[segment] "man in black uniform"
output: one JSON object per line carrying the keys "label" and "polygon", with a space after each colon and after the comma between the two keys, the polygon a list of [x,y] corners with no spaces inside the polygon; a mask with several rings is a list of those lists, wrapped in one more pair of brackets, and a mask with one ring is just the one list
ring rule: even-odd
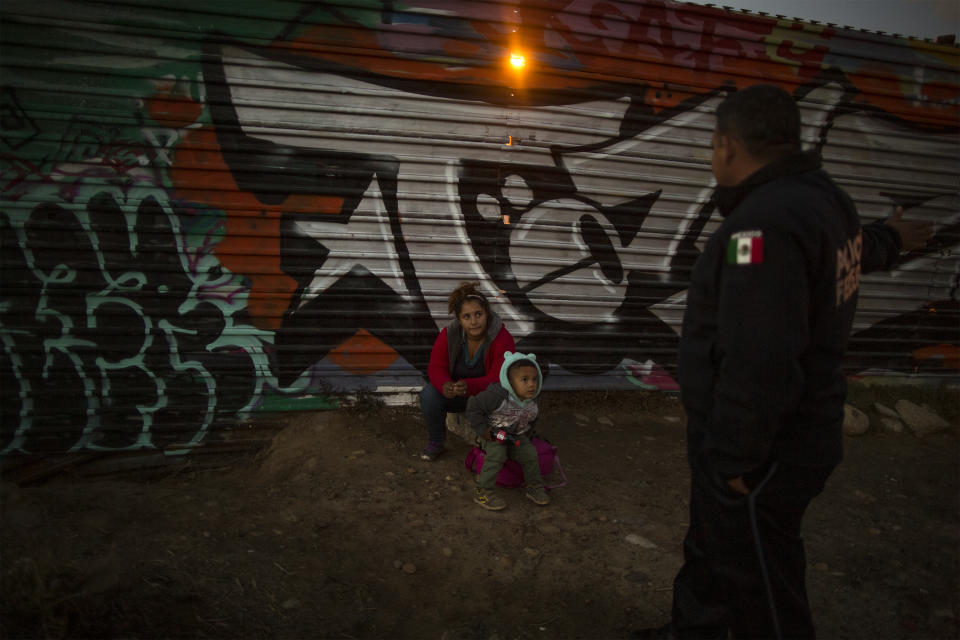
{"label": "man in black uniform", "polygon": [[842,422],[846,388],[841,366],[853,322],[861,271],[890,267],[907,239],[912,244],[929,236],[931,226],[902,222],[900,210],[891,221],[862,227],[853,202],[822,169],[818,154],[800,151],[800,113],[790,94],[773,86],[756,85],[731,95],[718,107],[711,166],[718,185],[714,198],[725,221],[708,241],[691,277],[679,351],[679,380],[688,422],[688,456],[692,472],[689,527],[684,543],[684,563],[675,579],[672,624],[634,634],[651,638],[726,638],[729,630],[737,638],[813,638],[814,632],[805,587],[805,554],[800,534],[802,516],[810,501],[819,494],[842,455]]}

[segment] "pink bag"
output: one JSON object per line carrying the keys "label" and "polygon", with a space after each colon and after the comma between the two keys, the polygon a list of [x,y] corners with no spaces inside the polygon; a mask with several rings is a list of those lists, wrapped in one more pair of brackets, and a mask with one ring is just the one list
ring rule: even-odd
{"label": "pink bag", "polygon": [[[560,484],[544,487],[550,489],[566,486],[566,478],[560,465],[557,447],[542,439],[534,436],[531,441],[538,453],[541,476],[545,477],[551,475],[555,466],[562,479]],[[524,475],[521,465],[514,460],[507,460],[497,476],[496,482],[498,486],[509,488],[519,487],[524,484]],[[484,451],[478,446],[474,446],[468,452],[465,459],[465,466],[471,473],[479,474],[484,460]]]}

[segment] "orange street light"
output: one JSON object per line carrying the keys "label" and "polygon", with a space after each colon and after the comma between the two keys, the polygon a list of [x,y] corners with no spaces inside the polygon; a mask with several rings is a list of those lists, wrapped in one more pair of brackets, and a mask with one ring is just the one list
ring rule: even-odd
{"label": "orange street light", "polygon": [[512,67],[516,70],[520,70],[524,68],[526,63],[525,56],[521,53],[515,52],[511,52],[510,57],[510,63]]}

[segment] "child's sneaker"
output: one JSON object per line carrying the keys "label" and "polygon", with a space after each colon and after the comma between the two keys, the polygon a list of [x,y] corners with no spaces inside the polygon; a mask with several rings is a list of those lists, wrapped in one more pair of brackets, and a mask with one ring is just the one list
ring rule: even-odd
{"label": "child's sneaker", "polygon": [[526,489],[525,496],[538,505],[547,505],[551,503],[551,498],[543,486],[539,487],[533,487]]}
{"label": "child's sneaker", "polygon": [[486,490],[476,487],[474,501],[482,507],[488,510],[496,511],[504,509],[506,505],[505,501],[497,495],[491,490]]}
{"label": "child's sneaker", "polygon": [[443,443],[441,442],[430,440],[425,448],[420,455],[421,459],[428,461],[433,461],[443,452],[444,448]]}

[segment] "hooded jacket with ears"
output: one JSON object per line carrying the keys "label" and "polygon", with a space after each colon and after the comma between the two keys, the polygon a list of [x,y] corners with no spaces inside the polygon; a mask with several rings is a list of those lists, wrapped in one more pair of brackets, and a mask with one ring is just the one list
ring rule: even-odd
{"label": "hooded jacket with ears", "polygon": [[[499,379],[499,372],[503,361],[504,353],[515,349],[514,339],[497,314],[491,311],[489,315],[487,330],[483,345],[486,350],[484,354],[485,375],[477,378],[467,378],[467,396],[474,396]],[[458,354],[462,352],[464,343],[466,339],[457,319],[455,317],[452,322],[441,330],[432,349],[428,366],[428,375],[430,382],[441,393],[444,383],[453,381],[451,373]]]}
{"label": "hooded jacket with ears", "polygon": [[[466,411],[466,416],[471,426],[478,435],[482,435],[492,429],[502,429],[515,434],[524,434],[530,430],[538,415],[536,399],[542,388],[542,374],[534,354],[512,353],[508,351],[504,355],[504,361],[499,373],[500,382],[492,384],[480,393],[468,399]],[[510,383],[508,373],[509,367],[517,361],[527,361],[533,364],[537,372],[538,381],[537,390],[533,398],[523,400],[517,397]]]}

